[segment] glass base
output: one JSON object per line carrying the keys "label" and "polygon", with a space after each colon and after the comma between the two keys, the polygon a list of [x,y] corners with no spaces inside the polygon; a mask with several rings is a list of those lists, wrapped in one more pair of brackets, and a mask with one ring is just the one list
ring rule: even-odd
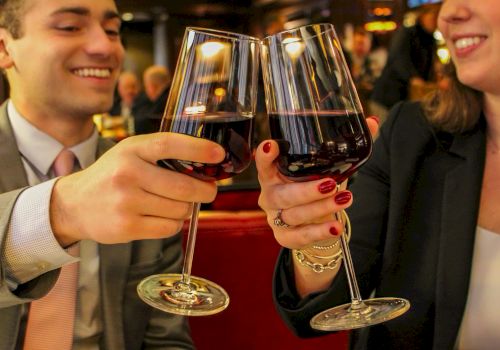
{"label": "glass base", "polygon": [[310,324],[313,329],[325,331],[337,331],[361,328],[381,323],[398,317],[406,312],[410,308],[410,304],[408,300],[400,298],[377,298],[364,300],[360,303],[346,304],[326,310],[318,314],[311,319]]}
{"label": "glass base", "polygon": [[182,282],[182,274],[160,274],[147,277],[137,287],[138,294],[142,300],[151,306],[166,312],[187,316],[202,316],[215,314],[224,310],[229,304],[229,297],[226,291],[220,286],[212,282],[202,278],[191,276],[189,286]]}

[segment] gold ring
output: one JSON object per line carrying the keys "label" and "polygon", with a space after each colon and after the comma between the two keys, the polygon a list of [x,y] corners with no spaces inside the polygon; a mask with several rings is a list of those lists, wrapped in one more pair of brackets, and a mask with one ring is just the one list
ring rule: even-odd
{"label": "gold ring", "polygon": [[282,209],[279,209],[276,216],[273,221],[274,225],[278,227],[282,227],[286,228],[290,227],[290,225],[283,221],[282,216]]}

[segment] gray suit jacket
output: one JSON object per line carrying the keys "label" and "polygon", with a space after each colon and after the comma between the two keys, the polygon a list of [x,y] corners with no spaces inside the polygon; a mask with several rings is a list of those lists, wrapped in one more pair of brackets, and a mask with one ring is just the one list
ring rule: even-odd
{"label": "gray suit jacket", "polygon": [[[136,241],[131,243],[110,245],[99,245],[100,266],[101,304],[104,329],[104,335],[100,345],[102,349],[130,350],[137,349],[193,349],[186,318],[164,313],[148,306],[139,299],[136,293],[136,286],[145,276],[165,271],[179,271],[182,259],[181,242],[180,234],[168,239]],[[19,287],[13,292],[9,291],[6,280],[3,256],[5,238],[13,206],[17,197],[28,184],[27,179],[7,115],[6,103],[0,109],[0,257],[0,350],[13,350],[19,347],[24,337],[25,320],[23,314],[30,301],[42,297],[51,289],[58,277],[59,270],[49,272]],[[113,146],[111,142],[101,139],[98,146],[98,157]]]}

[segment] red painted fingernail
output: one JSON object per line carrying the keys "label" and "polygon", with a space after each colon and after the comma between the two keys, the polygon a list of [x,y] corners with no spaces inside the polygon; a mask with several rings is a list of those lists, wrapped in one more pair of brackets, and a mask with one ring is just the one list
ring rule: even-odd
{"label": "red painted fingernail", "polygon": [[331,227],[329,230],[330,234],[334,236],[338,236],[339,234],[338,230],[334,227]]}
{"label": "red painted fingernail", "polygon": [[330,179],[330,180],[325,181],[318,185],[318,191],[323,194],[325,194],[331,192],[335,189],[336,185],[336,184],[335,180]]}
{"label": "red painted fingernail", "polygon": [[266,142],[263,146],[263,150],[265,153],[269,153],[271,148],[271,144],[270,142]]}
{"label": "red painted fingernail", "polygon": [[351,200],[352,196],[352,194],[348,191],[343,191],[335,195],[334,200],[337,204],[342,205],[347,203]]}

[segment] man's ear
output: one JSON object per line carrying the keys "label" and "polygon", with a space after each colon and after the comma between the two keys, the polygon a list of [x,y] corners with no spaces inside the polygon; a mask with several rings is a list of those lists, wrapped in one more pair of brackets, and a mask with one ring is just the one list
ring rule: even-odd
{"label": "man's ear", "polygon": [[9,42],[14,39],[12,39],[12,37],[8,31],[4,28],[0,28],[0,68],[5,69],[11,68],[14,64],[14,62],[11,55],[10,55],[8,47],[9,47]]}

